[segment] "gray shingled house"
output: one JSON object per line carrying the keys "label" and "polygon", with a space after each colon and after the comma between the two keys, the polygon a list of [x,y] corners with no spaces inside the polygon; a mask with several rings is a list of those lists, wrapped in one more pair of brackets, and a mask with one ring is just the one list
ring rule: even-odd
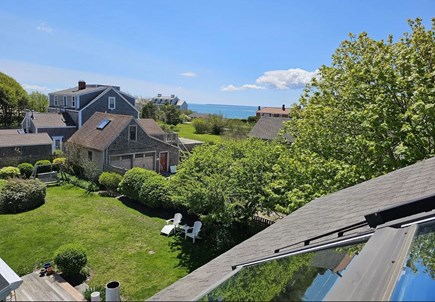
{"label": "gray shingled house", "polygon": [[151,98],[151,100],[149,100],[155,104],[155,105],[160,106],[166,104],[174,105],[175,106],[182,110],[188,110],[188,105],[186,101],[180,99],[176,96],[175,95],[167,96],[162,96],[162,94],[159,94],[155,97]]}
{"label": "gray shingled house", "polygon": [[97,112],[67,141],[67,150],[78,147],[81,156],[95,163],[97,167],[100,171],[109,170],[125,171],[134,167],[141,167],[163,173],[169,171],[169,167],[178,164],[179,156],[179,148],[176,146],[177,138],[166,134],[153,119],[137,119],[130,115],[123,115]]}
{"label": "gray shingled house", "polygon": [[22,162],[29,162],[33,164],[40,159],[49,159],[52,153],[52,141],[50,137],[47,133],[25,134],[19,129],[12,129],[8,130],[0,130],[0,167],[10,165],[15,165]]}
{"label": "gray shingled house", "polygon": [[[257,122],[248,134],[248,137],[251,137],[266,140],[273,140],[277,137],[279,133],[284,127],[284,123],[290,120],[289,118],[270,117],[262,116]],[[284,136],[286,140],[290,143],[294,141],[290,135],[286,134]]]}
{"label": "gray shingled house", "polygon": [[435,271],[433,266],[435,238],[435,157],[316,199],[199,268],[148,299],[154,301],[186,301],[200,299],[204,301],[268,300],[361,300],[365,301],[394,300],[434,300]]}
{"label": "gray shingled house", "polygon": [[139,118],[139,113],[135,106],[135,98],[127,93],[121,91],[120,87],[107,85],[93,84],[87,84],[83,81],[79,81],[77,87],[49,93],[49,104],[48,113],[26,112],[26,116],[22,123],[22,128],[27,133],[40,133],[44,132],[49,134],[53,141],[52,150],[62,149],[64,144],[78,129],[82,127],[89,118],[96,112],[108,112],[114,114],[118,114],[129,115],[135,118]]}

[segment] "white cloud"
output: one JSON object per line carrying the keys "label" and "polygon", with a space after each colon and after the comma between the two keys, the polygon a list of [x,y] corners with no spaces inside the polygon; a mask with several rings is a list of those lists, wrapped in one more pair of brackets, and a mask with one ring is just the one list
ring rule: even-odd
{"label": "white cloud", "polygon": [[298,89],[302,88],[311,81],[313,77],[319,78],[318,70],[312,72],[308,71],[298,68],[294,69],[282,70],[275,70],[267,71],[261,76],[256,80],[256,84],[246,84],[239,86],[232,85],[222,86],[220,90],[223,91],[236,91],[248,89],[254,89],[259,90],[271,88],[280,90],[289,89]]}
{"label": "white cloud", "polygon": [[253,84],[247,84],[240,86],[236,86],[232,85],[222,86],[220,90],[223,91],[237,91],[241,90],[252,89],[259,90],[266,89],[266,87],[260,86]]}
{"label": "white cloud", "polygon": [[257,84],[268,87],[282,90],[283,89],[298,89],[302,88],[311,81],[312,77],[318,77],[318,70],[312,72],[308,71],[298,68],[294,69],[282,70],[274,70],[265,72],[263,75],[256,80]]}
{"label": "white cloud", "polygon": [[51,89],[47,87],[44,86],[34,85],[23,83],[22,86],[25,90],[32,92],[33,91],[43,92],[47,92],[51,91]]}
{"label": "white cloud", "polygon": [[181,73],[180,75],[186,77],[196,77],[197,75],[196,73],[192,72],[183,72],[185,73]]}
{"label": "white cloud", "polygon": [[53,28],[48,25],[49,24],[45,22],[41,22],[36,28],[37,30],[42,31],[48,33],[49,33],[53,32]]}

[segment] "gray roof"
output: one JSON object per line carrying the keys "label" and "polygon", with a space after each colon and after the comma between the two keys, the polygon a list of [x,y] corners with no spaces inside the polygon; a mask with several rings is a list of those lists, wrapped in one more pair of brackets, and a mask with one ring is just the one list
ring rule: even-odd
{"label": "gray roof", "polygon": [[75,87],[62,90],[50,93],[50,94],[55,95],[79,95],[97,91],[102,91],[109,87],[113,87],[109,85],[108,85],[86,84],[86,88],[81,90],[79,90],[77,86]]}
{"label": "gray roof", "polygon": [[32,123],[34,124],[36,128],[54,128],[52,127],[60,128],[65,127],[76,126],[73,121],[69,116],[67,113],[57,113],[53,112],[49,113],[42,113],[34,112],[33,115]]}
{"label": "gray roof", "polygon": [[[279,131],[284,128],[284,122],[289,121],[289,118],[269,117],[261,117],[254,126],[248,134],[247,136],[262,139],[271,140],[275,139],[278,135]],[[294,141],[290,135],[286,134],[285,137],[290,142]]]}
{"label": "gray roof", "polygon": [[148,300],[191,300],[223,278],[232,271],[231,266],[252,260],[272,255],[274,250],[334,230],[359,222],[364,221],[364,215],[397,204],[430,195],[435,193],[435,157],[434,157],[379,177],[325,196],[314,200],[269,227],[226,252],[153,296]]}
{"label": "gray roof", "polygon": [[0,147],[12,147],[27,146],[48,145],[52,145],[52,140],[47,133],[36,133],[20,134],[16,133],[12,134],[7,130],[0,130]]}

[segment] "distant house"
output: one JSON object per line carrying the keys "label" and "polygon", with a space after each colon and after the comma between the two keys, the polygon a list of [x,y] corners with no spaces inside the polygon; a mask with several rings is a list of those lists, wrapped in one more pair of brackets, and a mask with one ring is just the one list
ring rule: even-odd
{"label": "distant house", "polygon": [[290,111],[287,107],[286,109],[284,104],[282,107],[268,107],[260,108],[260,106],[259,106],[257,111],[256,112],[256,116],[259,117],[265,116],[266,117],[274,117],[289,118],[290,116]]}
{"label": "distant house", "polygon": [[177,96],[173,95],[169,96],[162,96],[162,94],[159,94],[155,97],[151,98],[151,102],[158,106],[166,104],[174,105],[175,106],[182,110],[188,110],[188,105],[186,101],[182,100],[180,100]]}
{"label": "distant house", "polygon": [[[433,253],[435,229],[435,157],[315,199],[187,275],[148,299],[148,301],[235,301],[258,300],[290,301],[297,300],[330,301],[356,301],[425,300],[433,300]],[[393,297],[393,290],[400,295]]]}
{"label": "distant house", "polygon": [[88,84],[83,81],[79,81],[77,87],[49,93],[49,112],[62,113],[66,113],[78,128],[81,128],[86,121],[96,112],[106,112],[116,114],[130,115],[135,118],[139,118],[139,112],[135,106],[135,98],[127,93],[121,91],[120,87],[107,85],[95,84]]}
{"label": "distant house", "polygon": [[87,84],[83,81],[79,81],[77,87],[54,92],[49,94],[49,104],[48,113],[26,112],[26,116],[22,123],[22,129],[27,133],[48,133],[52,139],[52,150],[63,149],[63,144],[80,128],[84,125],[89,118],[96,112],[109,112],[113,114],[118,114],[129,115],[135,118],[139,118],[139,112],[135,106],[135,98],[124,92],[122,92],[118,86],[114,86],[95,84]]}
{"label": "distant house", "polygon": [[33,164],[37,161],[43,159],[49,159],[52,153],[52,140],[47,133],[26,134],[20,129],[12,129],[8,130],[0,130],[0,167],[10,165],[15,165],[22,162],[29,162]]}
{"label": "distant house", "polygon": [[176,144],[179,139],[165,133],[153,119],[137,119],[130,115],[121,115],[97,112],[68,140],[67,149],[73,148],[78,145],[80,157],[85,158],[95,163],[99,171],[113,170],[124,171],[136,167],[141,167],[161,173],[169,171],[169,167],[178,164],[179,156],[179,149]]}
{"label": "distant house", "polygon": [[[248,134],[249,138],[250,137],[266,140],[273,140],[277,137],[279,133],[284,127],[284,122],[291,120],[288,118],[282,118],[268,117],[262,116],[257,122]],[[289,143],[294,142],[293,138],[290,135],[286,134],[284,136]]]}

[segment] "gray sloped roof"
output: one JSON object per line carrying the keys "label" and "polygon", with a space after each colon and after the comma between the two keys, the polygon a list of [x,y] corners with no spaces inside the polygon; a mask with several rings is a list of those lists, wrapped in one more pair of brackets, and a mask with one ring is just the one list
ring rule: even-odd
{"label": "gray sloped roof", "polygon": [[34,112],[33,115],[32,123],[34,124],[36,128],[54,128],[52,127],[60,128],[65,127],[76,126],[73,121],[69,116],[67,113],[57,113],[53,112],[49,113],[42,113]]}
{"label": "gray sloped roof", "polygon": [[83,89],[79,90],[77,86],[75,87],[49,93],[52,95],[79,95],[93,92],[98,91],[102,91],[111,86],[107,85],[102,85],[90,84],[92,85],[87,84],[85,89]]}
{"label": "gray sloped roof", "polygon": [[48,145],[52,145],[52,140],[47,133],[30,133],[26,134],[12,133],[4,130],[0,130],[0,147],[12,147],[29,146]]}
{"label": "gray sloped roof", "polygon": [[[272,140],[276,138],[279,132],[284,126],[284,122],[289,121],[289,118],[271,117],[261,117],[254,126],[248,134],[247,136],[261,139]],[[293,138],[287,134],[286,137],[289,142],[293,142]]]}
{"label": "gray sloped roof", "polygon": [[351,187],[339,191],[314,200],[269,227],[226,252],[153,296],[148,300],[163,300],[167,301],[180,300],[191,300],[223,278],[232,271],[231,266],[272,255],[274,250],[279,248],[311,238],[364,220],[364,215],[397,204],[430,195],[435,193],[435,157],[434,157]]}

